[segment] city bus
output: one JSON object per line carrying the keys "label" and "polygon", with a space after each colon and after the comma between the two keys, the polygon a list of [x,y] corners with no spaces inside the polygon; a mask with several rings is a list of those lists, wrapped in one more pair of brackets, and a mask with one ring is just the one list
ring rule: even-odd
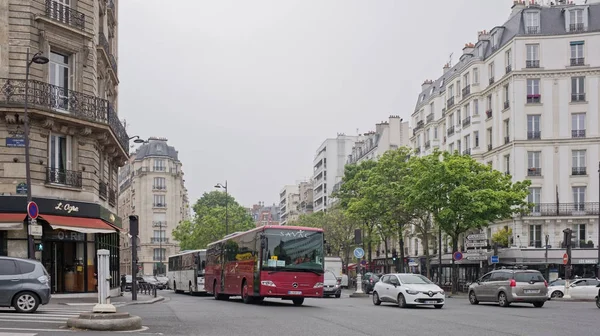
{"label": "city bus", "polygon": [[290,226],[263,226],[244,232],[238,232],[225,236],[222,240],[209,244],[207,248],[206,281],[207,292],[213,294],[216,300],[225,300],[232,296],[241,296],[244,303],[260,302],[265,298],[279,298],[292,301],[294,305],[302,305],[305,298],[319,298],[323,296],[324,259],[324,237],[322,229]]}
{"label": "city bus", "polygon": [[168,279],[169,277],[169,286],[177,293],[183,293],[185,292],[191,294],[206,293],[205,287],[206,249],[202,249],[200,250],[191,250],[183,251],[175,255],[169,256],[168,260],[169,266]]}

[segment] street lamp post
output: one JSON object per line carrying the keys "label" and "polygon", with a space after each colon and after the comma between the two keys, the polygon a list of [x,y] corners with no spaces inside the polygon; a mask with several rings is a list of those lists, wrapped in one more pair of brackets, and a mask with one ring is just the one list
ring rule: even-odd
{"label": "street lamp post", "polygon": [[[598,251],[598,252],[597,259],[598,257],[597,264],[597,277],[600,278],[600,213],[599,213],[597,233],[598,234],[598,238],[596,244]],[[599,187],[600,185],[600,162],[599,165],[599,172],[598,170],[599,176]]]}
{"label": "street lamp post", "polygon": [[[30,130],[28,110],[29,86],[29,78],[30,68],[33,63],[40,64],[45,64],[49,62],[48,58],[42,55],[42,52],[37,52],[30,60],[29,55],[29,49],[28,47],[26,57],[27,61],[26,65],[25,84],[24,120],[24,126],[25,158],[25,163],[27,191],[27,204],[32,201],[32,190],[31,181],[30,160],[29,137]],[[28,226],[28,258],[35,259],[34,240],[29,227],[31,225],[31,219],[28,214],[27,218]]]}
{"label": "street lamp post", "polygon": [[228,228],[229,230],[228,223],[228,187],[227,180],[226,180],[224,185],[220,183],[216,184],[215,187],[216,188],[221,188],[225,190],[225,197],[226,195],[225,204],[225,235],[228,235]]}

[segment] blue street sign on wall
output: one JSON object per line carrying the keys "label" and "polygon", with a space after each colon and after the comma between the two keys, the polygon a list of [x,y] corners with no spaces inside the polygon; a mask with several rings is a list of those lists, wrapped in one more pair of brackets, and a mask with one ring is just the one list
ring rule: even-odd
{"label": "blue street sign on wall", "polygon": [[491,263],[499,263],[499,256],[491,256]]}

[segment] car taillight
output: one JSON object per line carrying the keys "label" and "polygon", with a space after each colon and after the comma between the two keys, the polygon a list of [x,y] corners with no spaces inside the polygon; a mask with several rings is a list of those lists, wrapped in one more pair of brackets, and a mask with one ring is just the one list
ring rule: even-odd
{"label": "car taillight", "polygon": [[48,284],[49,282],[49,277],[45,276],[47,275],[43,275],[37,278],[37,279],[40,283],[44,284]]}
{"label": "car taillight", "polygon": [[548,287],[548,283],[545,279],[544,281],[545,287]]}
{"label": "car taillight", "polygon": [[510,282],[510,287],[516,287],[516,281],[513,279],[511,279]]}
{"label": "car taillight", "polygon": [[369,283],[373,283],[373,280],[372,279],[368,280],[371,282]]}

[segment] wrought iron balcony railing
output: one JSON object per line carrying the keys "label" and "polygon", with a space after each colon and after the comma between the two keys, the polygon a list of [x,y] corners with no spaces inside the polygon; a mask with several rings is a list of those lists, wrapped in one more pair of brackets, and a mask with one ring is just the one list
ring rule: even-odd
{"label": "wrought iron balcony railing", "polygon": [[471,118],[472,117],[468,116],[464,119],[463,118],[462,125],[464,127],[469,126],[471,123]]}
{"label": "wrought iron balcony railing", "polygon": [[571,96],[571,101],[574,102],[584,102],[586,98],[586,94],[584,93],[572,93]]}
{"label": "wrought iron balcony railing", "polygon": [[108,186],[106,182],[100,181],[99,184],[99,195],[101,198],[106,200],[108,196]]}
{"label": "wrought iron balcony railing", "polygon": [[538,60],[526,60],[526,68],[539,68],[540,66],[540,61]]}
{"label": "wrought iron balcony railing", "polygon": [[152,239],[151,237],[151,243],[155,244],[160,243],[168,243],[170,239],[166,238],[153,237]]}
{"label": "wrought iron balcony railing", "polygon": [[82,172],[48,167],[46,169],[46,183],[51,184],[55,184],[78,188],[82,188]]}
{"label": "wrought iron balcony railing", "polygon": [[572,175],[586,175],[587,173],[587,167],[583,167],[579,166],[581,167],[572,167]]}
{"label": "wrought iron balcony railing", "polygon": [[528,131],[527,134],[527,139],[530,140],[537,140],[541,139],[541,131]]}
{"label": "wrought iron balcony railing", "polygon": [[580,130],[572,130],[572,138],[585,138],[586,136],[586,130],[584,129]]}
{"label": "wrought iron balcony railing", "polygon": [[167,227],[167,222],[165,221],[153,221],[152,226],[153,227],[159,227],[157,228]]}
{"label": "wrought iron balcony railing", "polygon": [[98,42],[106,54],[108,58],[108,62],[113,70],[116,75],[118,73],[117,64],[116,60],[112,54],[112,51],[110,45],[103,32],[99,32],[98,34],[99,42]]}
{"label": "wrought iron balcony railing", "polygon": [[48,18],[58,21],[62,23],[76,28],[81,30],[85,30],[85,15],[58,1],[46,0],[45,5],[45,13]]}
{"label": "wrought iron balcony railing", "polygon": [[[30,107],[34,107],[49,109],[55,112],[66,114],[70,116],[84,120],[108,125],[115,135],[124,150],[128,153],[129,149],[129,137],[123,125],[119,119],[112,105],[107,100],[43,82],[35,80],[29,80],[29,88],[28,103]],[[25,103],[25,79],[14,79],[0,78],[0,105],[21,105]]]}
{"label": "wrought iron balcony railing", "polygon": [[576,58],[571,58],[570,61],[570,65],[573,66],[581,66],[585,65],[585,58],[583,57],[578,57]]}
{"label": "wrought iron balcony railing", "polygon": [[108,199],[109,205],[114,206],[116,205],[116,192],[114,189],[110,188],[109,187],[108,195]]}
{"label": "wrought iron balcony railing", "polygon": [[600,212],[600,204],[597,202],[582,202],[580,203],[540,203],[533,205],[529,213],[523,215],[528,216],[585,216],[598,215]]}

